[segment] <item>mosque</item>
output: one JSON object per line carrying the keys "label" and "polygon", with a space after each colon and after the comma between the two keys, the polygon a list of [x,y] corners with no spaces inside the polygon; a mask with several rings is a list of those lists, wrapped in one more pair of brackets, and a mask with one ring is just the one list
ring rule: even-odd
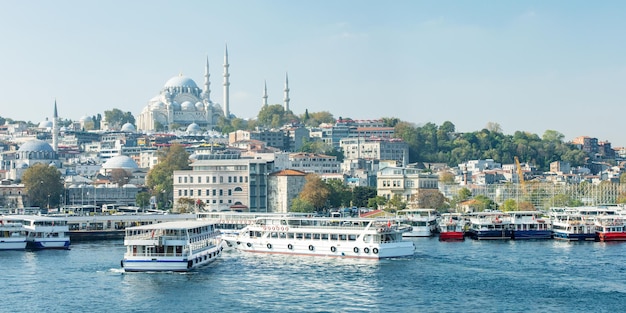
{"label": "mosque", "polygon": [[[220,117],[231,118],[229,96],[229,76],[228,50],[226,46],[224,55],[223,74],[223,104],[214,103],[211,99],[209,63],[207,58],[204,77],[204,84],[201,89],[192,79],[181,74],[170,79],[164,85],[159,94],[152,98],[137,117],[137,131],[141,132],[160,131],[171,131],[173,126],[189,129],[191,126],[196,132],[200,129],[212,130],[217,123]],[[288,79],[286,75],[285,85],[284,106],[287,112],[289,109],[289,94]],[[265,86],[263,97],[263,106],[267,106],[267,85]]]}

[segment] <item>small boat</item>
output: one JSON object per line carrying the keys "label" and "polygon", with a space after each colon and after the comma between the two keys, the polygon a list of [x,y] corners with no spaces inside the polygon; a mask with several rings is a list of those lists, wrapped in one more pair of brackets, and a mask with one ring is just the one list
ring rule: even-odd
{"label": "small boat", "polygon": [[626,241],[626,228],[622,216],[601,216],[596,219],[595,226],[597,239],[604,242],[607,241]]}
{"label": "small boat", "polygon": [[496,211],[491,211],[489,212],[481,212],[469,214],[469,227],[468,234],[472,239],[483,240],[503,240],[512,239],[513,233],[509,216],[502,212]]}
{"label": "small boat", "polygon": [[440,218],[438,223],[439,233],[439,241],[447,241],[464,240],[464,230],[465,222],[462,217],[461,213],[443,213]]}
{"label": "small boat", "polygon": [[579,214],[574,210],[566,210],[561,213],[553,213],[551,222],[552,226],[552,237],[557,240],[576,241],[592,241],[596,240],[596,235],[594,222],[591,221]]}
{"label": "small boat", "polygon": [[70,243],[69,230],[66,220],[60,218],[35,215],[12,215],[4,217],[8,220],[12,220],[15,222],[21,222],[26,234],[26,248],[34,250],[47,249],[70,249]]}
{"label": "small boat", "polygon": [[215,221],[205,220],[176,221],[126,228],[124,242],[126,249],[121,265],[125,272],[166,271],[185,272],[206,265],[214,261],[221,253],[223,249],[219,237],[219,232],[215,226]]}
{"label": "small boat", "polygon": [[4,217],[0,216],[0,250],[21,250],[25,249],[26,245],[26,234],[24,229],[22,223],[17,222],[12,220],[5,220]]}
{"label": "small boat", "polygon": [[507,213],[510,218],[511,223],[511,227],[513,231],[512,239],[516,240],[531,239],[552,239],[552,230],[549,221],[542,217],[541,212],[535,211],[508,211]]}
{"label": "small boat", "polygon": [[376,259],[412,256],[416,250],[413,242],[402,239],[402,232],[397,225],[388,220],[361,218],[318,218],[287,216],[281,217],[260,217],[256,219],[254,224],[246,226],[238,235],[223,236],[235,249],[247,252],[275,254],[318,256],[372,259]]}
{"label": "small boat", "polygon": [[411,226],[411,230],[404,232],[402,237],[429,237],[434,235],[437,230],[437,219],[438,217],[436,209],[406,209],[398,211],[398,217],[401,221],[403,223]]}

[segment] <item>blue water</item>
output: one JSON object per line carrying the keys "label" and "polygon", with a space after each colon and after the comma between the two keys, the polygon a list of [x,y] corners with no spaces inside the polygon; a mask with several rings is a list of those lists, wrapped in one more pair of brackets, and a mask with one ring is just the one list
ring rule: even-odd
{"label": "blue water", "polygon": [[262,255],[228,252],[211,265],[189,273],[123,273],[119,266],[124,250],[121,240],[73,244],[70,251],[0,251],[0,312],[311,312],[623,312],[626,307],[626,243],[573,243],[554,241],[523,241],[489,242],[468,240],[464,242],[440,242],[435,238],[414,239],[418,250],[414,257],[379,261]]}

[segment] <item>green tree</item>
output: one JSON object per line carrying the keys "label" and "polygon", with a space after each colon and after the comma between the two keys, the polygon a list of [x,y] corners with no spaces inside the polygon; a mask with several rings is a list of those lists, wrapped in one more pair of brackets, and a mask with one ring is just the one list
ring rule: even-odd
{"label": "green tree", "polygon": [[479,212],[487,210],[492,210],[497,209],[497,205],[489,198],[483,195],[479,195],[473,198],[475,199],[474,204],[470,205],[474,210],[475,212]]}
{"label": "green tree", "polygon": [[418,194],[417,203],[419,203],[420,207],[427,208],[432,208],[436,209],[440,211],[449,207],[447,200],[443,194],[437,190],[433,192],[421,192]]}
{"label": "green tree", "polygon": [[111,182],[115,183],[120,187],[121,187],[128,183],[132,177],[132,175],[129,171],[119,168],[115,168],[117,169],[112,169],[109,175]]}
{"label": "green tree", "polygon": [[297,197],[292,201],[292,205],[290,209],[290,212],[309,213],[314,213],[315,209],[314,205],[307,201],[299,197]]}
{"label": "green tree", "polygon": [[114,108],[115,109],[105,111],[105,120],[108,124],[110,128],[119,129],[123,124],[128,123],[135,124],[135,119],[131,112],[124,112],[118,109]]}
{"label": "green tree", "polygon": [[516,211],[517,209],[517,202],[513,199],[508,199],[504,201],[501,207],[501,210],[504,211]]}
{"label": "green tree", "polygon": [[352,189],[352,205],[358,207],[369,207],[368,202],[371,198],[375,198],[377,193],[376,187],[364,186],[357,186]]}
{"label": "green tree", "polygon": [[298,197],[308,202],[313,205],[316,210],[319,211],[324,208],[326,204],[330,194],[330,192],[327,185],[322,181],[318,175],[314,174],[306,174],[306,182],[303,188]]}
{"label": "green tree", "polygon": [[57,207],[60,203],[60,199],[64,188],[60,173],[57,168],[43,163],[38,163],[25,170],[22,177],[22,181],[31,203],[35,206],[39,206],[40,208],[49,207]]}
{"label": "green tree", "polygon": [[152,195],[156,196],[160,208],[169,207],[169,204],[173,196],[173,172],[176,170],[186,170],[190,169],[189,162],[189,155],[181,145],[175,144],[161,151],[159,158],[159,163],[154,166],[148,173],[146,180],[146,184],[150,190]]}
{"label": "green tree", "polygon": [[338,180],[331,180],[326,182],[329,192],[328,200],[328,204],[332,207],[347,207],[351,206],[352,192],[349,187],[345,185],[342,181]]}
{"label": "green tree", "polygon": [[286,117],[286,113],[283,106],[279,104],[269,105],[262,108],[258,114],[257,118],[257,122],[261,125],[265,127],[278,128],[285,124],[287,119]]}
{"label": "green tree", "polygon": [[395,194],[387,203],[387,205],[386,210],[392,213],[405,209],[407,206],[406,202],[403,200],[401,195],[397,194]]}
{"label": "green tree", "polygon": [[147,192],[138,192],[136,196],[136,205],[142,209],[145,209],[150,203],[151,194]]}
{"label": "green tree", "polygon": [[381,196],[375,196],[375,197],[368,199],[367,206],[369,208],[378,209],[385,206],[387,203],[388,202],[386,198]]}
{"label": "green tree", "polygon": [[455,182],[455,176],[453,173],[449,172],[441,172],[439,175],[439,181],[444,184],[454,184]]}

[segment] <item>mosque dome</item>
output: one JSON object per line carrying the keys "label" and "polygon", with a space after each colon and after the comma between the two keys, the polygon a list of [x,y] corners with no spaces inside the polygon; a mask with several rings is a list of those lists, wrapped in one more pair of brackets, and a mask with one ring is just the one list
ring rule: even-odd
{"label": "mosque dome", "polygon": [[85,116],[81,117],[79,121],[82,123],[91,122],[92,122],[92,118],[89,116]]}
{"label": "mosque dome", "polygon": [[138,166],[136,162],[131,158],[127,156],[123,155],[119,155],[111,158],[105,162],[102,166],[102,168],[107,169],[138,169]]}
{"label": "mosque dome", "polygon": [[192,79],[185,76],[180,75],[171,78],[165,83],[164,88],[175,87],[188,87],[197,88],[196,84]]}
{"label": "mosque dome", "polygon": [[126,123],[121,127],[121,131],[126,132],[136,132],[136,129],[134,125],[130,123]]}
{"label": "mosque dome", "polygon": [[165,108],[165,104],[163,102],[159,101],[153,103],[149,106],[153,109],[163,109]]}
{"label": "mosque dome", "polygon": [[33,140],[23,143],[18,150],[20,152],[44,152],[48,151],[49,152],[54,151],[50,144],[44,141],[40,140]]}
{"label": "mosque dome", "polygon": [[181,105],[181,110],[186,111],[195,111],[195,106],[192,102],[188,101],[184,101]]}
{"label": "mosque dome", "polygon": [[176,111],[180,111],[181,109],[181,105],[177,102],[173,102],[172,105],[173,110]]}
{"label": "mosque dome", "polygon": [[196,133],[201,131],[199,124],[193,123],[189,125],[186,130],[189,133]]}
{"label": "mosque dome", "polygon": [[42,128],[40,129],[47,128],[52,128],[53,126],[53,122],[47,119],[39,123],[38,128]]}
{"label": "mosque dome", "polygon": [[195,105],[197,111],[203,111],[204,109],[204,104],[201,102],[197,102]]}

